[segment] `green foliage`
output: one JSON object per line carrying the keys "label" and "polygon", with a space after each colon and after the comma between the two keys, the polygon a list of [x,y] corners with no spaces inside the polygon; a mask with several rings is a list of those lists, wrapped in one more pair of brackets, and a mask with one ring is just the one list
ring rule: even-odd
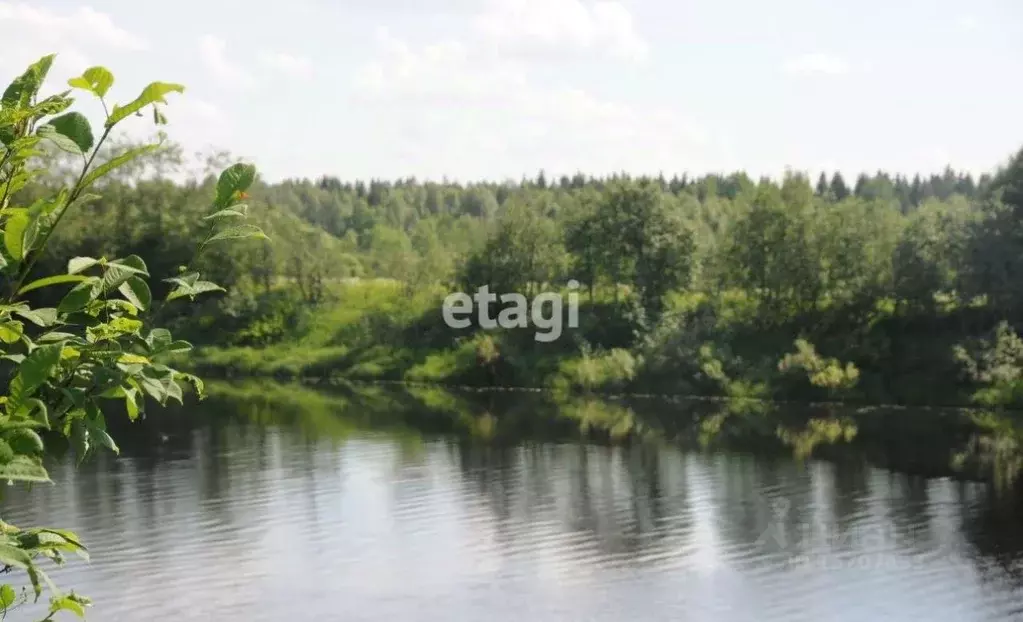
{"label": "green foliage", "polygon": [[95,66],[84,71],[82,76],[69,80],[69,85],[73,87],[85,90],[92,93],[102,99],[114,82],[114,76],[110,71],[103,67],[99,66]]}
{"label": "green foliage", "polygon": [[954,357],[961,365],[966,376],[981,387],[973,396],[975,402],[986,407],[993,408],[1011,407],[1023,405],[1023,341],[1005,321],[998,324],[989,336],[955,346]]}
{"label": "green foliage", "polygon": [[561,279],[565,265],[565,253],[556,224],[540,212],[540,206],[530,205],[520,201],[512,201],[496,224],[496,230],[483,247],[468,258],[461,280],[468,292],[486,285],[497,294],[516,293],[531,295],[537,288]]}
{"label": "green foliage", "polygon": [[957,458],[960,463],[975,462],[993,471],[995,480],[1006,485],[1014,483],[1023,472],[1023,425],[1019,422],[1018,410],[1023,404],[1023,341],[1005,321],[999,323],[989,335],[955,346],[954,355],[964,374],[978,388],[971,398],[982,410],[970,413],[977,430],[970,444]]}
{"label": "green foliage", "polygon": [[47,128],[52,128],[52,132],[58,137],[66,140],[56,140],[59,147],[71,153],[84,154],[89,152],[95,143],[95,138],[87,118],[79,112],[71,112],[51,119],[40,130]]}
{"label": "green foliage", "polygon": [[[140,113],[142,109],[149,105],[154,105],[158,103],[167,103],[165,97],[171,93],[184,93],[184,87],[178,84],[159,82],[154,82],[144,88],[141,94],[134,100],[123,106],[114,105],[105,123],[105,127],[109,129],[133,114]],[[216,204],[219,208],[224,206],[224,201],[218,192]],[[230,182],[236,184],[237,180]]]}
{"label": "green foliage", "polygon": [[559,365],[558,370],[549,383],[557,393],[566,393],[572,391],[590,392],[599,390],[608,391],[621,391],[635,378],[642,361],[627,350],[616,348],[604,353],[593,353],[585,349],[580,357],[563,360]]}
{"label": "green foliage", "polygon": [[795,341],[796,352],[788,354],[777,364],[780,372],[787,373],[796,371],[805,374],[811,386],[823,388],[833,395],[839,392],[847,391],[855,387],[859,380],[859,370],[849,361],[843,366],[839,359],[822,357],[811,343],[803,339],[799,339]]}
{"label": "green foliage", "polygon": [[642,184],[619,182],[610,185],[593,208],[571,223],[566,236],[567,247],[577,256],[577,266],[591,288],[601,279],[608,279],[616,288],[619,283],[635,284],[643,308],[657,313],[663,308],[663,299],[670,291],[689,286],[693,270],[694,239],[692,233],[679,215],[670,210],[663,194],[650,183]]}
{"label": "green foliage", "polygon": [[[146,396],[161,404],[183,400],[182,382],[191,384],[202,397],[202,381],[161,362],[169,355],[191,350],[190,343],[174,340],[167,329],[151,327],[156,318],[148,314],[153,299],[146,281],[151,275],[145,260],[135,254],[117,258],[74,257],[68,262],[66,274],[48,274],[27,282],[64,215],[80,209],[86,187],[143,152],[138,150],[113,156],[105,165],[94,166],[96,157],[112,129],[121,121],[181,87],[154,82],[134,103],[114,108],[106,120],[104,134],[96,141],[86,118],[76,111],[49,118],[72,103],[64,93],[37,104],[37,95],[53,56],[40,60],[6,89],[0,114],[0,135],[5,136],[0,175],[6,189],[0,209],[5,255],[1,273],[8,288],[0,304],[0,336],[2,356],[10,365],[7,394],[0,398],[0,477],[11,482],[51,482],[43,463],[45,448],[40,432],[65,436],[81,460],[99,447],[118,452],[116,442],[107,434],[103,404],[111,399],[124,402],[128,418],[135,420],[144,409]],[[0,566],[4,571],[21,570],[27,574],[35,600],[49,590],[50,618],[64,610],[83,618],[88,599],[57,590],[38,562],[44,558],[61,565],[67,552],[84,554],[85,549],[73,533],[54,529],[20,529],[0,523]],[[48,138],[63,150],[82,157],[76,181],[46,189],[47,194],[23,208],[9,203],[16,180],[41,174],[31,163],[34,135]],[[214,209],[235,208],[256,175],[251,167],[231,167],[220,178]],[[95,67],[70,83],[102,97],[114,80],[109,71]],[[194,274],[172,279],[181,283],[163,302],[220,288]],[[246,225],[226,230],[214,227],[195,253],[200,256],[210,242],[241,237],[265,237],[257,227]],[[73,284],[54,307],[37,307],[24,298],[27,293]],[[10,584],[0,586],[0,597],[5,611],[24,602]]]}

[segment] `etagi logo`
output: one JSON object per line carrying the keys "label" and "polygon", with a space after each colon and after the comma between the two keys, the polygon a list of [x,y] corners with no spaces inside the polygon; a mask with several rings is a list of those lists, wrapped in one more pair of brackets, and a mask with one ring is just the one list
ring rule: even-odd
{"label": "etagi logo", "polygon": [[[547,292],[537,295],[530,304],[525,296],[517,293],[496,294],[489,291],[489,286],[482,286],[472,296],[462,292],[452,293],[445,298],[442,309],[443,317],[447,326],[457,329],[464,329],[472,325],[472,319],[464,316],[472,314],[474,302],[478,306],[478,325],[485,330],[499,328],[528,328],[530,320],[540,330],[534,335],[537,342],[552,342],[561,336],[563,329],[563,297],[560,293]],[[569,280],[568,306],[567,323],[570,328],[578,328],[578,314],[579,296],[576,290],[581,286],[577,280]],[[504,305],[496,319],[491,316],[490,305],[498,300]],[[545,315],[545,307],[549,302],[550,313]]]}

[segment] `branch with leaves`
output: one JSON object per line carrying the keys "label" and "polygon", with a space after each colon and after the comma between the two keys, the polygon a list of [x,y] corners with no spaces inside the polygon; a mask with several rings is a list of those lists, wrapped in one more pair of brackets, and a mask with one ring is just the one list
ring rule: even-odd
{"label": "branch with leaves", "polygon": [[[115,76],[104,67],[91,67],[68,84],[99,99],[106,115],[98,141],[88,119],[79,112],[66,112],[74,102],[70,90],[39,100],[38,93],[55,58],[51,54],[34,63],[4,91],[0,108],[0,274],[9,286],[0,306],[0,373],[9,373],[8,393],[0,397],[0,479],[13,483],[52,483],[43,464],[46,434],[66,436],[80,460],[99,447],[119,452],[116,444],[106,431],[105,415],[111,400],[123,402],[126,415],[133,422],[144,412],[147,396],[163,406],[170,400],[182,402],[184,384],[191,384],[201,400],[204,391],[201,379],[163,364],[168,356],[192,350],[190,343],[174,339],[169,330],[153,326],[156,317],[146,263],[136,255],[118,258],[72,257],[64,274],[40,275],[29,282],[37,261],[66,212],[94,197],[89,191],[102,178],[161,146],[159,142],[132,149],[97,164],[97,155],[115,126],[151,107],[156,125],[167,123],[161,108],[169,94],[184,92],[182,85],[155,81],[129,104],[108,106],[106,98]],[[0,614],[39,598],[48,590],[51,604],[45,621],[66,610],[83,618],[89,599],[57,589],[38,562],[46,560],[63,565],[65,552],[87,557],[86,548],[74,533],[57,529],[22,529],[0,522],[0,572],[25,571],[31,589],[16,590],[13,584],[0,584]],[[258,227],[246,224],[245,192],[255,180],[256,172],[252,165],[236,164],[221,173],[211,206],[206,237],[197,247],[196,259],[213,244],[246,238],[267,238]],[[82,167],[74,182],[25,207],[10,204],[17,192],[42,171],[30,165],[41,141],[48,141],[64,151],[81,157]],[[181,273],[164,280],[175,286],[159,305],[223,289],[192,269],[195,259]],[[25,296],[39,289],[71,286],[55,308],[34,308]]]}

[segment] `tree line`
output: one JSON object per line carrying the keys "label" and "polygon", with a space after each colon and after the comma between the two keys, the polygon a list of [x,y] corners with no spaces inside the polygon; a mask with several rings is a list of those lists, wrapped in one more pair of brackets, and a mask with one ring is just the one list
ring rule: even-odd
{"label": "tree line", "polygon": [[[681,341],[681,332],[728,348],[736,374],[747,374],[803,336],[826,351],[865,368],[863,383],[889,387],[877,393],[902,401],[911,392],[895,390],[900,374],[924,370],[954,375],[955,364],[948,353],[936,359],[924,342],[927,334],[946,351],[961,340],[986,334],[1001,320],[1018,325],[1023,294],[1015,276],[1023,273],[1023,150],[999,169],[979,178],[947,168],[942,174],[910,177],[882,172],[861,176],[850,187],[838,173],[814,181],[804,174],[789,171],[782,179],[753,179],[745,175],[571,177],[549,180],[544,173],[517,181],[461,184],[415,180],[344,182],[336,177],[253,183],[248,201],[251,216],[275,242],[248,242],[209,254],[203,267],[232,292],[193,309],[180,321],[193,328],[215,316],[235,319],[234,329],[267,314],[301,314],[301,309],[337,300],[333,285],[351,278],[386,278],[401,282],[410,296],[428,287],[491,287],[491,291],[530,293],[578,280],[601,330],[583,337],[592,348],[634,348],[655,338],[666,344]],[[100,197],[68,217],[74,220],[55,237],[47,262],[71,255],[104,256],[140,255],[161,270],[174,269],[188,257],[213,178],[173,181],[183,164],[182,149],[171,145],[106,182]],[[660,365],[665,376],[695,351],[670,355]],[[643,366],[654,373],[665,353],[651,352]],[[214,342],[232,332],[220,327],[197,337]],[[210,159],[211,171],[232,159],[224,153]],[[50,182],[42,178],[22,191],[28,194]],[[283,291],[293,308],[281,310]]]}

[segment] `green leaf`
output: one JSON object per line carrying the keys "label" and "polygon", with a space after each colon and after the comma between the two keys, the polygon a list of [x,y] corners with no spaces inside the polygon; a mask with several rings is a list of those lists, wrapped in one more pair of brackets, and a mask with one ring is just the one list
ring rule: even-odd
{"label": "green leaf", "polygon": [[103,278],[103,290],[108,292],[118,288],[132,277],[138,274],[146,274],[144,262],[141,269],[137,267],[119,264],[111,262],[106,265],[106,269]]}
{"label": "green leaf", "polygon": [[179,384],[172,378],[166,383],[168,397],[177,400],[179,404],[183,404],[183,393]]}
{"label": "green leaf", "polygon": [[197,272],[193,272],[181,276],[164,279],[164,282],[175,284],[184,287],[190,287],[198,281],[200,274]]}
{"label": "green leaf", "polygon": [[38,136],[53,143],[60,150],[70,154],[82,156],[83,152],[75,141],[61,133],[55,128],[49,125],[42,125],[36,131]]}
{"label": "green leaf", "polygon": [[137,388],[131,387],[127,388],[123,388],[125,403],[129,420],[133,422],[137,419],[140,411],[140,399],[142,397]]}
{"label": "green leaf", "polygon": [[191,343],[182,340],[178,340],[173,342],[160,352],[163,353],[182,353],[191,351],[195,348]]}
{"label": "green leaf", "polygon": [[165,386],[161,383],[158,380],[146,377],[139,378],[141,388],[143,391],[155,400],[162,405],[166,405],[167,392]]}
{"label": "green leaf", "polygon": [[69,274],[77,274],[102,262],[102,260],[89,257],[75,257],[68,261],[67,272]]}
{"label": "green leaf", "polygon": [[14,430],[10,432],[7,439],[13,449],[19,454],[39,454],[43,452],[45,448],[42,440],[38,433],[31,429],[24,428]]}
{"label": "green leaf", "polygon": [[181,297],[190,296],[194,297],[195,293],[195,285],[198,281],[200,275],[196,271],[179,277],[174,277],[163,280],[178,286],[168,294],[166,301],[170,301]]}
{"label": "green leaf", "polygon": [[233,239],[254,238],[269,239],[259,227],[252,225],[240,225],[233,227],[227,228],[217,232],[207,240],[207,243],[222,240]]}
{"label": "green leaf", "polygon": [[126,299],[140,310],[144,311],[148,309],[152,301],[152,295],[149,286],[144,280],[137,276],[131,276],[117,288],[118,290]]}
{"label": "green leaf", "polygon": [[149,276],[148,269],[143,259],[137,255],[131,255],[121,259],[116,259],[109,262],[108,265],[116,266],[120,269],[128,271],[136,274],[140,274],[145,276]]}
{"label": "green leaf", "polygon": [[85,90],[91,92],[101,98],[106,95],[109,89],[114,83],[114,76],[110,71],[101,66],[96,66],[86,69],[82,76],[73,78],[68,82],[69,86]]}
{"label": "green leaf", "polygon": [[129,150],[92,169],[83,179],[82,184],[83,188],[89,187],[94,182],[120,167],[140,157],[153,152],[160,148],[161,144],[151,144]]}
{"label": "green leaf", "polygon": [[22,210],[13,213],[8,219],[4,233],[4,244],[7,251],[10,256],[17,261],[23,260],[25,248],[24,242],[27,231],[31,223],[31,219],[29,215],[26,211]]}
{"label": "green leaf", "polygon": [[0,609],[5,611],[16,601],[16,593],[12,586],[8,584],[0,585]]}
{"label": "green leaf", "polygon": [[180,377],[191,384],[200,400],[205,399],[204,382],[197,376],[186,373],[181,373]]}
{"label": "green leaf", "polygon": [[23,405],[15,413],[17,417],[28,418],[32,418],[32,423],[45,428],[49,428],[48,410],[46,404],[37,398],[25,400]]}
{"label": "green leaf", "polygon": [[130,278],[135,275],[141,275],[148,276],[148,270],[144,261],[136,255],[132,255],[125,258],[111,261],[106,264],[106,271],[103,278],[103,287],[104,291],[111,291],[118,288]]}
{"label": "green leaf", "polygon": [[56,285],[71,283],[79,283],[88,280],[88,277],[71,274],[59,275],[39,279],[28,284],[23,287],[18,291],[18,295],[22,295],[28,292],[45,287]]}
{"label": "green leaf", "polygon": [[54,534],[59,537],[77,549],[87,550],[87,549],[76,534],[70,530],[51,528],[41,528],[36,530],[40,533]]}
{"label": "green leaf", "polygon": [[173,337],[169,330],[162,328],[157,328],[150,331],[149,335],[144,339],[151,351],[161,351],[173,342]]}
{"label": "green leaf", "polygon": [[213,220],[217,221],[228,218],[242,218],[246,217],[246,213],[243,211],[239,211],[238,208],[244,206],[235,206],[234,210],[230,208],[220,210],[205,217],[204,220]]}
{"label": "green leaf", "polygon": [[9,196],[17,192],[26,186],[32,177],[36,177],[41,173],[41,169],[32,169],[34,170],[22,171],[9,177],[0,185],[0,189]]}
{"label": "green leaf", "polygon": [[65,342],[63,341],[82,342],[80,338],[74,334],[62,332],[51,332],[37,338],[38,343]]}
{"label": "green leaf", "polygon": [[41,327],[49,327],[56,323],[57,319],[57,309],[53,308],[45,308],[33,309],[23,308],[21,309],[16,309],[15,313]]}
{"label": "green leaf", "polygon": [[10,214],[4,234],[4,245],[11,258],[20,261],[24,259],[32,249],[38,236],[40,218],[43,213],[43,205],[45,201],[35,202],[30,209],[19,208],[9,210]]}
{"label": "green leaf", "polygon": [[94,276],[76,286],[62,299],[57,308],[59,313],[70,313],[81,310],[90,302],[100,295],[102,291],[102,281]]}
{"label": "green leaf", "polygon": [[157,103],[166,103],[165,96],[173,92],[184,93],[184,86],[178,84],[159,82],[153,82],[144,89],[138,98],[122,107],[115,105],[106,122],[106,127],[111,127],[125,118],[139,111],[147,105]]}
{"label": "green leaf", "polygon": [[10,566],[18,568],[25,569],[32,565],[32,560],[28,553],[22,549],[8,544],[0,544],[0,566]]}
{"label": "green leaf", "polygon": [[53,582],[43,570],[36,566],[30,566],[27,570],[32,586],[37,599],[41,595],[42,591],[41,581],[46,583],[52,593],[59,593],[59,592]]}
{"label": "green leaf", "polygon": [[32,65],[20,76],[11,83],[4,92],[2,98],[2,103],[5,108],[13,108],[27,106],[37,94],[46,77],[55,58],[55,53],[43,57]]}
{"label": "green leaf", "polygon": [[102,414],[96,408],[86,420],[90,438],[96,439],[99,444],[117,454],[119,454],[119,448],[106,431],[105,421]]}
{"label": "green leaf", "polygon": [[193,300],[198,294],[217,291],[226,291],[223,287],[208,281],[199,281],[192,285],[186,285],[180,286],[168,294],[166,300],[169,301],[188,296]]}
{"label": "green leaf", "polygon": [[64,111],[73,104],[73,98],[68,97],[72,91],[66,91],[49,97],[35,105],[32,109],[32,116],[45,116],[58,114]]}
{"label": "green leaf", "polygon": [[90,151],[95,142],[92,130],[87,118],[82,114],[78,112],[71,112],[55,118],[48,121],[47,126],[54,128],[57,133],[70,139],[78,148],[80,153],[85,153]]}
{"label": "green leaf", "polygon": [[143,322],[139,320],[125,317],[117,317],[110,320],[108,326],[113,330],[123,334],[137,334],[143,325]]}
{"label": "green leaf", "polygon": [[9,462],[0,466],[0,480],[47,483],[51,482],[49,475],[39,459],[28,456],[19,455]]}
{"label": "green leaf", "polygon": [[85,611],[82,605],[68,596],[51,599],[50,613],[51,615],[62,611],[68,611],[75,614],[80,618],[85,618]]}
{"label": "green leaf", "polygon": [[115,454],[119,454],[120,452],[119,448],[116,443],[108,433],[104,430],[90,429],[90,437],[96,439],[100,445],[106,448]]}
{"label": "green leaf", "polygon": [[[85,414],[82,409],[76,409],[67,415],[68,423],[65,431],[78,458],[79,465],[86,458],[90,451],[90,436],[89,431],[82,420]],[[70,433],[67,432],[69,428]]]}
{"label": "green leaf", "polygon": [[218,180],[216,192],[215,206],[219,208],[229,207],[232,201],[241,193],[248,189],[255,180],[256,170],[255,165],[238,163],[228,168],[222,172]]}
{"label": "green leaf", "polygon": [[7,344],[12,344],[17,342],[21,339],[23,332],[23,326],[21,322],[13,321],[9,321],[0,323],[0,341],[1,341]]}
{"label": "green leaf", "polygon": [[140,310],[127,300],[115,299],[108,299],[105,301],[107,310],[117,312],[126,313],[131,316],[137,316]]}
{"label": "green leaf", "polygon": [[18,373],[10,384],[9,390],[8,411],[18,412],[16,411],[47,380],[57,367],[64,344],[58,343],[40,346],[30,353],[18,369]]}

